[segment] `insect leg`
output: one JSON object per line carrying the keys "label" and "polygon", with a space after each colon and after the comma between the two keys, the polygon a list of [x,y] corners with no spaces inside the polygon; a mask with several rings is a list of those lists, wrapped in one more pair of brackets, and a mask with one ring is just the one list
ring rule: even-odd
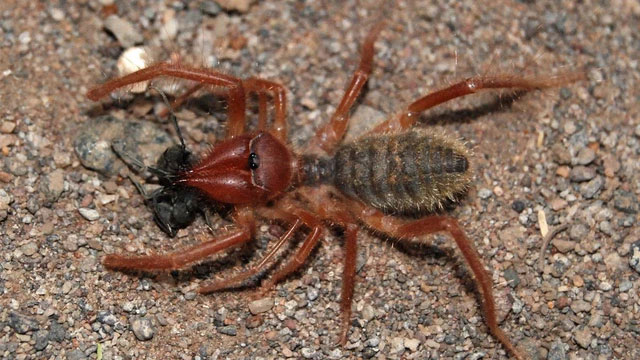
{"label": "insect leg", "polygon": [[374,42],[383,28],[385,22],[378,22],[369,32],[362,47],[361,58],[359,66],[353,75],[350,83],[345,92],[339,105],[329,123],[319,129],[309,145],[312,148],[319,148],[330,153],[342,139],[346,131],[349,118],[349,111],[359,96],[363,87],[371,74],[374,52]]}
{"label": "insect leg", "polygon": [[482,76],[472,77],[454,84],[446,88],[432,92],[410,104],[405,111],[398,116],[393,117],[377,126],[371,131],[374,133],[392,133],[399,132],[412,126],[416,122],[419,117],[420,113],[438,105],[453,99],[475,93],[481,90],[492,89],[509,89],[529,91],[539,89],[561,86],[584,78],[584,73],[580,72],[576,72],[553,76],[543,76],[529,77],[514,75]]}
{"label": "insect leg", "polygon": [[171,77],[194,81],[208,87],[221,87],[225,89],[224,95],[227,97],[228,107],[228,137],[232,137],[243,133],[246,120],[246,98],[244,88],[240,79],[218,72],[209,69],[197,68],[175,63],[161,62],[124,76],[110,80],[103,84],[91,89],[87,94],[88,98],[95,101],[105,96],[118,89],[137,83],[154,79],[158,77]]}
{"label": "insect leg", "polygon": [[510,353],[518,359],[523,359],[519,352],[499,326],[497,321],[496,308],[493,292],[491,278],[485,269],[480,257],[471,242],[467,237],[459,224],[454,218],[447,216],[430,216],[416,220],[406,220],[384,214],[379,211],[373,212],[361,209],[361,220],[372,229],[389,235],[394,238],[415,241],[415,237],[419,237],[439,232],[446,232],[454,239],[467,264],[475,276],[475,282],[481,293],[483,299],[482,308],[486,323],[490,331],[506,349]]}

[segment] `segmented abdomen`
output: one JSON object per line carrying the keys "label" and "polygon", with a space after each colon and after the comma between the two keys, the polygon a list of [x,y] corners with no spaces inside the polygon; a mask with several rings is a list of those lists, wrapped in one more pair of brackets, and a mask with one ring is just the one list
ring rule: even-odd
{"label": "segmented abdomen", "polygon": [[340,146],[337,150],[333,159],[333,184],[344,193],[374,207],[389,213],[414,214],[429,212],[439,209],[445,201],[452,200],[467,189],[471,177],[467,158],[468,152],[462,143],[441,134],[431,134],[424,130],[414,130],[395,135],[381,135],[368,137]]}

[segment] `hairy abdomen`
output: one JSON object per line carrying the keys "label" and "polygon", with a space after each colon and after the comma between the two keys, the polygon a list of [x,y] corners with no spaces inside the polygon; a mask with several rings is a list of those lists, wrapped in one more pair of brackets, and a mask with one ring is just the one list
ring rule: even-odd
{"label": "hairy abdomen", "polygon": [[412,130],[401,134],[371,136],[340,146],[332,159],[306,158],[307,174],[314,174],[315,179],[309,179],[308,183],[330,183],[347,195],[388,213],[415,214],[430,212],[441,208],[444,202],[454,200],[456,196],[464,192],[468,186],[471,178],[468,161],[469,152],[460,142],[440,134],[433,134],[424,130]]}

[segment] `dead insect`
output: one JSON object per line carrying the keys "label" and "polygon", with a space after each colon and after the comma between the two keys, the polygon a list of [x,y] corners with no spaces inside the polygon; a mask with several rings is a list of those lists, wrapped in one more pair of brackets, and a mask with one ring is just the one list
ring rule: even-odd
{"label": "dead insect", "polygon": [[[377,126],[371,133],[352,143],[341,143],[349,121],[349,112],[371,73],[375,40],[382,29],[381,23],[373,27],[364,41],[360,63],[335,113],[329,122],[319,130],[301,154],[294,153],[287,144],[287,135],[285,90],[282,85],[258,78],[240,79],[209,69],[193,67],[178,63],[161,62],[91,89],[88,94],[89,99],[97,100],[116,90],[161,77],[171,77],[192,81],[194,86],[173,102],[179,104],[201,88],[225,96],[228,103],[227,138],[196,162],[183,144],[169,149],[155,172],[165,186],[151,197],[157,221],[168,234],[192,221],[200,198],[230,206],[235,229],[213,239],[175,253],[132,257],[118,254],[107,255],[102,263],[110,269],[163,270],[182,268],[224,250],[250,241],[255,233],[256,218],[287,223],[288,229],[257,263],[237,275],[203,285],[199,292],[206,293],[238,285],[263,269],[285,243],[303,228],[308,234],[292,258],[263,283],[262,290],[266,291],[302,265],[322,236],[328,223],[344,229],[345,245],[344,270],[341,294],[341,344],[346,343],[354,288],[358,232],[362,226],[395,239],[408,241],[438,232],[446,232],[453,238],[474,275],[483,298],[482,309],[489,330],[515,358],[523,358],[498,325],[491,280],[477,252],[456,220],[446,215],[433,214],[444,203],[463,193],[471,181],[468,152],[460,142],[449,137],[411,128],[421,112],[450,100],[486,89],[511,89],[530,90],[552,87],[578,80],[582,74],[569,74],[555,77],[495,76],[473,77],[427,95],[410,104],[406,110]],[[259,97],[258,131],[245,132],[246,98],[252,93]],[[267,103],[270,97],[275,105],[272,126],[268,125]]]}

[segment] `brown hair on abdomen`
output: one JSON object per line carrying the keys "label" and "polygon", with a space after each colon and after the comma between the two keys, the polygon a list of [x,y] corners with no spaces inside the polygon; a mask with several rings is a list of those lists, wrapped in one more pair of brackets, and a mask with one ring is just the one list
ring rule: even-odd
{"label": "brown hair on abdomen", "polygon": [[442,134],[434,134],[424,130],[412,130],[400,134],[369,136],[341,146],[337,149],[333,158],[323,158],[307,157],[303,158],[306,183],[330,183],[347,195],[388,213],[403,214],[421,214],[439,210],[445,202],[454,200],[468,188],[471,177],[468,160],[469,154],[463,144]]}

